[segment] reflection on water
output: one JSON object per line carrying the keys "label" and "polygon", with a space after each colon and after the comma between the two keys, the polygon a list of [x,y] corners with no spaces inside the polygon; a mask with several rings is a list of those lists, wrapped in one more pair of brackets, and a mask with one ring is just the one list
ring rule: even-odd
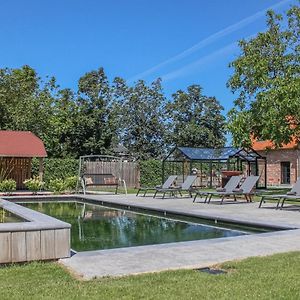
{"label": "reflection on water", "polygon": [[77,202],[72,202],[31,203],[21,204],[28,207],[69,223],[72,225],[71,248],[77,251],[82,251],[135,246],[185,241],[235,236],[243,234],[242,232],[221,229],[204,225],[176,221],[163,218],[145,215],[127,211],[108,208],[97,205],[85,204]]}
{"label": "reflection on water", "polygon": [[0,223],[11,223],[20,222],[24,222],[26,221],[21,218],[8,211],[3,209],[4,208],[0,208]]}

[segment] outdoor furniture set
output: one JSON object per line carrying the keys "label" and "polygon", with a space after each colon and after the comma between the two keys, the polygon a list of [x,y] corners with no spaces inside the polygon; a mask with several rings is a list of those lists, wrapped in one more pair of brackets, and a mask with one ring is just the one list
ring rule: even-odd
{"label": "outdoor furniture set", "polygon": [[192,186],[198,175],[191,175],[187,176],[183,183],[177,186],[173,184],[175,183],[177,176],[172,174],[165,182],[162,186],[157,186],[153,188],[140,188],[138,191],[136,196],[138,196],[141,191],[145,191],[143,196],[146,196],[146,193],[151,190],[154,191],[153,199],[159,194],[162,194],[162,198],[164,199],[167,193],[174,197],[176,197],[179,193],[182,197],[182,192],[187,192],[191,198],[194,191],[195,194],[193,201],[194,203],[199,195],[202,199],[204,196],[204,203],[210,203],[212,196],[220,196],[221,200],[220,204],[222,204],[225,198],[232,196],[236,202],[236,196],[244,196],[247,202],[251,202],[254,191],[255,186],[260,176],[249,176],[243,179],[242,176],[232,176],[225,186],[223,188],[219,188],[214,191],[202,191]]}

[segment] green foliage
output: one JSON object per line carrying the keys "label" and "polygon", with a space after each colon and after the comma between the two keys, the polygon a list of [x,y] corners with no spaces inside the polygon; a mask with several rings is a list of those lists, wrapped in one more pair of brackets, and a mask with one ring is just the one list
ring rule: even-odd
{"label": "green foliage", "polygon": [[43,140],[49,157],[63,158],[68,157],[77,159],[80,155],[97,154],[113,154],[115,146],[119,144],[124,145],[135,158],[142,160],[161,158],[166,152],[169,145],[218,146],[224,144],[224,119],[220,113],[222,108],[214,97],[202,96],[200,86],[190,86],[187,93],[178,91],[167,106],[160,78],[148,85],[142,80],[137,81],[133,86],[127,86],[125,80],[117,77],[111,84],[102,68],[91,71],[83,75],[78,82],[78,90],[60,89],[53,77],[42,80],[38,75],[35,70],[28,66],[24,66],[18,69],[0,69],[0,129],[21,130],[30,130]]}
{"label": "green foliage", "polygon": [[225,118],[220,114],[223,109],[215,97],[208,97],[201,94],[202,90],[199,85],[193,85],[188,87],[187,92],[182,91],[180,90],[173,94],[173,101],[168,103],[166,107],[169,123],[168,141],[170,145],[198,147],[219,147],[224,145],[225,141]]}
{"label": "green foliage", "polygon": [[162,183],[162,163],[160,160],[156,160],[152,159],[153,160],[140,161],[140,180],[141,186],[148,187],[153,187]]}
{"label": "green foliage", "polygon": [[16,181],[12,179],[6,179],[0,182],[0,191],[5,193],[9,193],[8,194],[16,190]]}
{"label": "green foliage", "polygon": [[118,116],[118,121],[119,135],[121,138],[120,142],[139,160],[145,160],[153,158],[158,158],[162,156],[164,152],[164,137],[165,131],[163,105],[165,98],[162,92],[161,81],[159,80],[155,81],[148,87],[144,81],[140,80],[132,87],[127,87],[122,79],[118,78],[114,82],[114,94],[116,101],[114,108]]}
{"label": "green foliage", "polygon": [[[52,179],[60,179],[64,180],[68,177],[78,176],[78,171],[79,161],[76,159],[67,158],[63,159],[57,158],[46,158],[44,161],[44,176],[43,180],[46,182],[46,186]],[[34,176],[38,176],[38,166],[39,164],[37,159],[34,159],[32,163],[32,173]]]}
{"label": "green foliage", "polygon": [[45,184],[46,183],[42,181],[38,178],[40,177],[33,177],[35,178],[28,179],[24,181],[24,184],[27,189],[35,193],[43,188]]}
{"label": "green foliage", "polygon": [[71,176],[73,177],[68,177],[64,180],[66,189],[70,191],[74,191],[76,188],[78,180],[78,176]]}
{"label": "green foliage", "polygon": [[251,134],[256,138],[266,140],[272,140],[277,147],[284,143],[288,143],[293,137],[300,138],[300,88],[300,13],[300,6],[294,6],[287,12],[286,16],[276,15],[273,11],[269,11],[267,15],[267,30],[261,33],[247,41],[243,40],[239,42],[241,53],[239,57],[229,65],[235,70],[227,84],[238,97],[235,101],[235,107],[228,113],[229,121],[228,129],[232,132],[234,144],[240,147],[240,145],[247,146],[251,145]]}
{"label": "green foliage", "polygon": [[55,193],[61,193],[65,191],[66,189],[66,185],[64,180],[59,178],[55,179],[51,179],[49,182],[48,186],[49,190]]}

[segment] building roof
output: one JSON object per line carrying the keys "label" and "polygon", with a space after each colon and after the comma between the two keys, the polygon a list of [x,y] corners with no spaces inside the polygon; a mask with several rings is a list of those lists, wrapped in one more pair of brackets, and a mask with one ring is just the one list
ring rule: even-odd
{"label": "building roof", "polygon": [[189,160],[210,161],[225,161],[229,159],[229,158],[238,157],[243,160],[249,161],[253,161],[257,158],[261,158],[263,157],[251,149],[237,148],[233,147],[213,148],[206,148],[184,147],[177,147],[170,153],[167,159],[180,159],[181,154],[184,157]]}
{"label": "building roof", "polygon": [[43,141],[35,135],[29,131],[8,131],[0,130],[0,157],[47,157],[47,155]]}
{"label": "building roof", "polygon": [[[275,145],[270,141],[269,140],[263,141],[252,140],[252,148],[257,151],[261,151],[269,149],[276,149]],[[290,143],[286,144],[284,144],[278,149],[293,149],[297,148],[298,144],[294,138]]]}

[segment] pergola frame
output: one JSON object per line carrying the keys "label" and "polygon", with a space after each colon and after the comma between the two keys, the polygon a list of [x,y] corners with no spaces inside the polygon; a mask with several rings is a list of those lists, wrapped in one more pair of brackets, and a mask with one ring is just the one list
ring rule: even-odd
{"label": "pergola frame", "polygon": [[[264,185],[256,186],[260,188],[266,188],[267,178],[267,168],[266,157],[264,157],[251,148],[236,148],[232,147],[214,148],[202,148],[180,147],[174,147],[171,151],[162,161],[162,181],[166,180],[166,167],[168,163],[183,164],[180,168],[182,172],[184,181],[185,174],[192,174],[193,164],[197,163],[200,167],[201,178],[202,180],[203,164],[208,165],[208,171],[210,179],[209,186],[211,189],[213,185],[213,167],[216,166],[219,171],[222,165],[222,171],[226,166],[226,170],[237,171],[243,171],[243,164],[247,163],[247,175],[255,175],[259,176],[259,161],[263,161],[264,181]],[[178,171],[178,166],[175,167]],[[186,172],[187,168],[189,172]],[[174,173],[167,175],[173,175]]]}

